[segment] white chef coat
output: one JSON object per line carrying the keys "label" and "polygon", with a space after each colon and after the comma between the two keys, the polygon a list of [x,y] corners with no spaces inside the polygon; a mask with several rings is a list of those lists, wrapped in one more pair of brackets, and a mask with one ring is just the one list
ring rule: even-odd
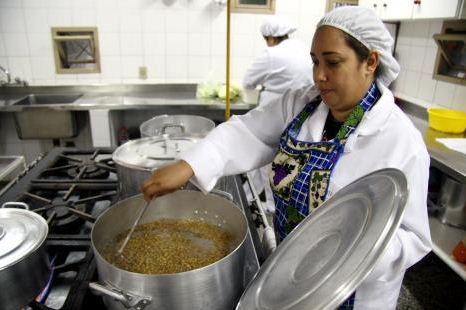
{"label": "white chef coat", "polygon": [[[421,135],[408,118],[396,105],[391,91],[381,84],[377,83],[382,95],[378,102],[365,115],[357,128],[347,141],[342,155],[336,165],[329,184],[329,195],[333,195],[336,191],[362,176],[382,168],[398,168],[406,175],[410,191],[405,211],[400,226],[383,255],[369,275],[356,290],[355,309],[395,309],[398,296],[405,270],[417,262],[431,250],[431,244],[426,203],[430,159]],[[273,104],[258,107],[241,116],[233,116],[231,120],[220,125],[203,140],[187,153],[182,154],[181,158],[188,162],[194,170],[195,175],[193,179],[204,191],[209,191],[221,176],[241,173],[271,162],[277,150],[280,136],[287,125],[317,93],[314,87],[306,87],[293,92],[288,92],[279,100]],[[312,142],[321,140],[323,128],[330,109],[322,102],[316,110],[303,124],[298,139]]]}
{"label": "white chef coat", "polygon": [[310,55],[310,48],[297,39],[290,38],[284,40],[275,46],[267,47],[261,55],[257,57],[247,71],[243,80],[243,87],[246,89],[255,89],[259,84],[263,87],[259,99],[259,105],[265,104],[276,99],[287,90],[301,88],[313,84],[312,73],[312,61]]}

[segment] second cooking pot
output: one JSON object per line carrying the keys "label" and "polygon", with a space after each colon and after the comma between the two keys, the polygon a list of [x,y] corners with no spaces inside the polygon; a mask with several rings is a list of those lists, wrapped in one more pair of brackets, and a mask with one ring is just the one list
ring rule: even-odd
{"label": "second cooking pot", "polygon": [[196,134],[204,136],[214,128],[215,124],[212,120],[198,115],[158,115],[144,122],[140,126],[141,137],[148,137],[166,134],[173,135]]}
{"label": "second cooking pot", "polygon": [[115,162],[119,179],[119,187],[120,198],[126,198],[134,195],[140,193],[143,182],[151,176],[152,171],[176,160],[181,152],[189,149],[203,137],[193,134],[187,134],[182,136],[175,136],[163,135],[132,140],[117,148],[113,154],[113,161]]}

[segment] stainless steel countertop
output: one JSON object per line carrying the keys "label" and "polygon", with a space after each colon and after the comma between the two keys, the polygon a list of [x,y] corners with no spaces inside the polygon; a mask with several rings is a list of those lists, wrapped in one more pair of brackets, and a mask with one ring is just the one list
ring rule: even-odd
{"label": "stainless steel countertop", "polygon": [[466,155],[448,148],[436,141],[436,138],[466,138],[466,133],[458,134],[449,134],[440,132],[428,127],[428,121],[418,117],[408,114],[413,123],[422,134],[429,153],[431,158],[431,165],[439,169],[445,173],[463,183],[466,183]]}
{"label": "stainless steel countertop", "polygon": [[[133,109],[153,109],[159,107],[175,107],[196,108],[201,107],[206,109],[225,110],[225,102],[220,100],[215,100],[196,98],[196,84],[161,84],[159,85],[113,85],[79,86],[54,86],[32,87],[0,88],[0,112],[16,112],[28,109],[43,108],[47,109],[77,111],[100,109],[118,110]],[[73,103],[57,104],[23,105],[15,105],[14,103],[29,94],[84,94]],[[243,103],[241,99],[231,102],[231,110],[249,110],[255,107],[256,104]]]}

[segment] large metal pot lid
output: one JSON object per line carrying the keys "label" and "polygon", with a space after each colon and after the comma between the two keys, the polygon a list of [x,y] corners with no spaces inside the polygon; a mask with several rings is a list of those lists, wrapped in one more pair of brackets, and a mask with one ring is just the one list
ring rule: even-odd
{"label": "large metal pot lid", "polygon": [[12,265],[21,260],[40,247],[46,238],[48,233],[48,226],[45,220],[39,215],[31,211],[21,209],[9,208],[0,208],[0,270]]}
{"label": "large metal pot lid", "polygon": [[353,293],[357,287],[371,271],[377,260],[383,253],[401,220],[408,194],[406,178],[401,171],[394,169],[383,169],[362,177],[340,190],[317,209],[290,233],[265,262],[254,279],[243,294],[237,306],[237,310],[248,309],[286,310],[293,309],[334,309]]}
{"label": "large metal pot lid", "polygon": [[163,135],[158,136],[132,140],[118,147],[113,154],[113,160],[120,165],[151,170],[168,162],[173,161],[177,158],[181,152],[188,150],[196,144],[199,140],[199,136],[176,136]]}

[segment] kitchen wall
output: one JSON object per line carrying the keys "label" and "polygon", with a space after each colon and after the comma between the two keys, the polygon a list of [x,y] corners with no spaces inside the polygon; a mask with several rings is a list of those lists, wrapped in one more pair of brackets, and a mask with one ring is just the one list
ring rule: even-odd
{"label": "kitchen wall", "polygon": [[466,86],[439,81],[432,78],[433,70],[437,53],[437,47],[431,35],[442,32],[442,20],[423,21],[411,21],[401,22],[396,50],[396,55],[401,67],[400,75],[393,85],[394,92],[396,96],[424,107],[437,106],[466,111]]}
{"label": "kitchen wall", "polygon": [[[27,79],[31,85],[56,85],[114,83],[146,83],[201,82],[208,79],[225,80],[226,7],[215,4],[213,0],[11,0],[0,0],[0,65],[8,67],[13,75]],[[55,69],[50,28],[60,26],[97,26],[98,30],[102,65],[102,72],[98,74],[82,74],[78,75],[56,74]],[[232,14],[232,69],[231,76],[234,81],[240,82],[248,66],[265,46],[259,31],[259,26],[266,15],[254,14]],[[287,17],[298,25],[299,31],[293,35],[302,39],[310,45],[315,26],[325,10],[326,0],[313,1],[305,0],[276,0],[276,13]],[[139,79],[139,66],[146,66],[148,75],[146,80]]]}

